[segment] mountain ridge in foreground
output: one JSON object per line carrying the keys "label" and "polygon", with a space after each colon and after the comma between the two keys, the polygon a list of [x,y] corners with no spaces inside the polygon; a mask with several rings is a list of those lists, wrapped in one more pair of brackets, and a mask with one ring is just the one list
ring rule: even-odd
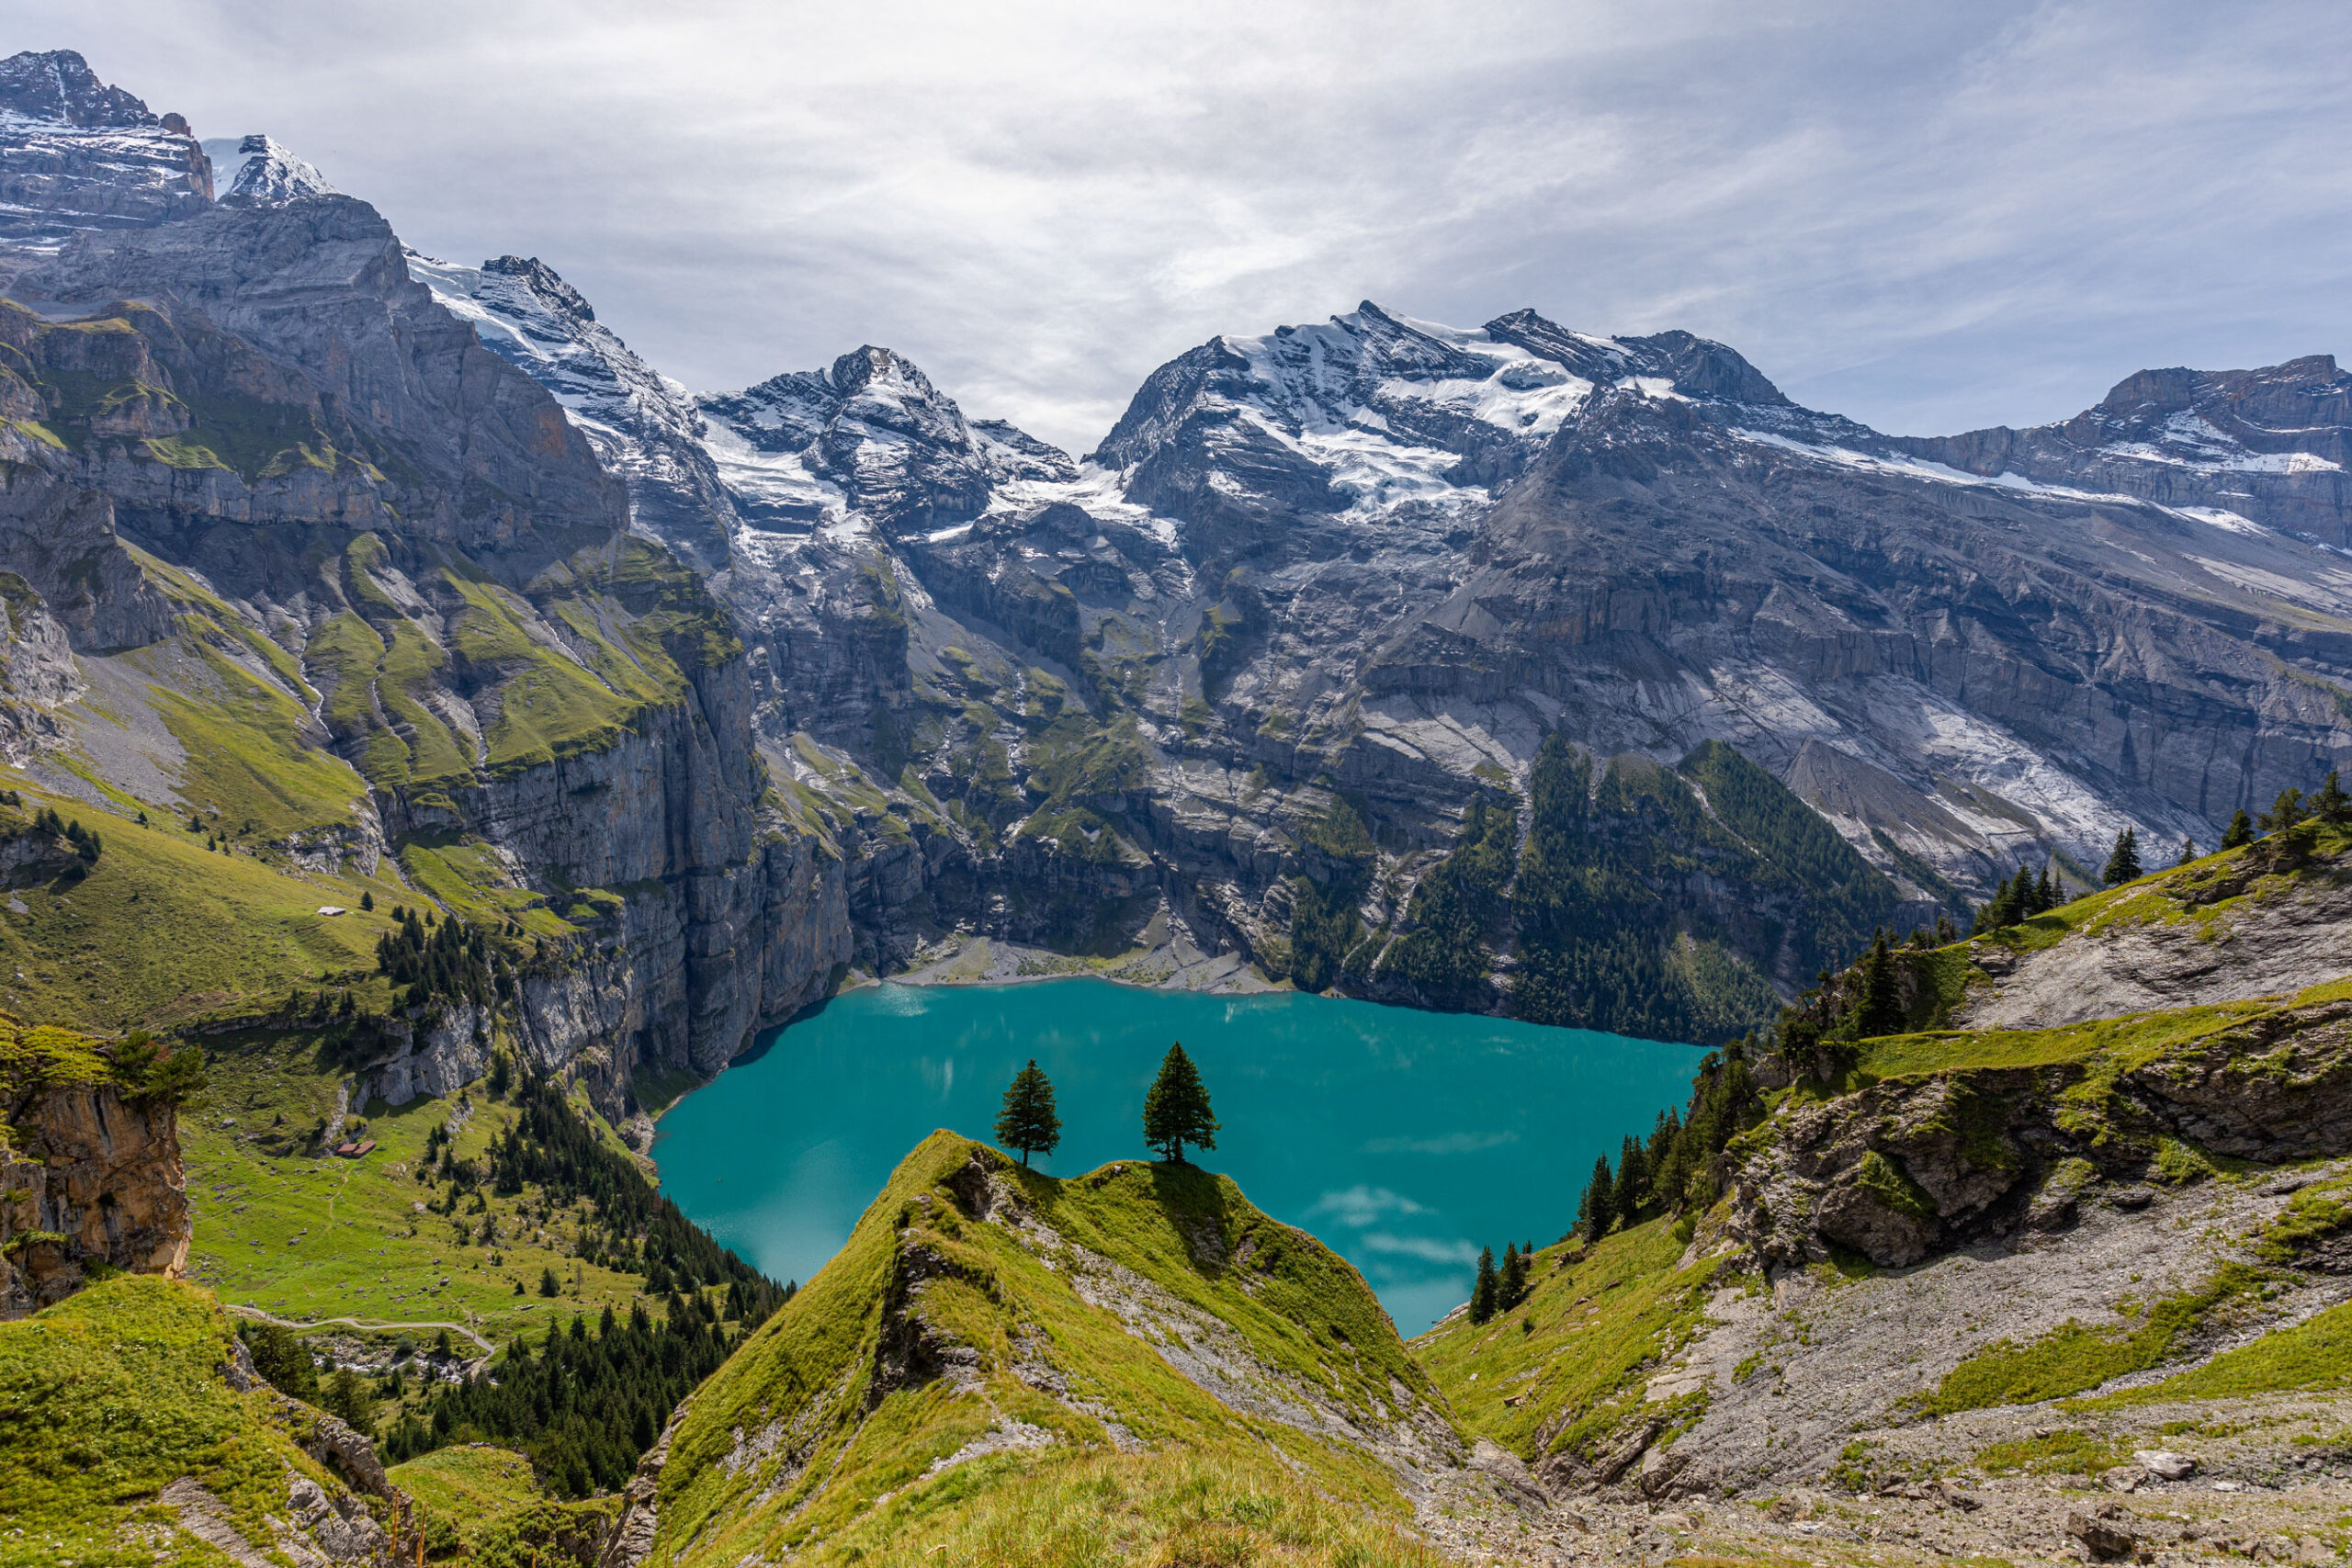
{"label": "mountain ridge in foreground", "polygon": [[[1792,1010],[1773,1047],[1711,1055],[1693,1087],[1685,1151],[1629,1189],[1623,1223],[1533,1249],[1522,1295],[1482,1320],[1464,1309],[1406,1345],[1345,1261],[1201,1168],[1136,1160],[1055,1179],[957,1134],[934,1133],[893,1173],[842,1251],[680,1406],[621,1495],[566,1512],[510,1475],[471,1535],[603,1564],[965,1558],[1493,1560],[1922,1562],[1954,1555],[2028,1559],[2324,1551],[2346,1500],[2333,1432],[2352,1382],[2345,1241],[2352,1217],[2352,1010],[2340,973],[2283,994],[2239,998],[2225,972],[2184,977],[2172,1008],[2070,1023],[2036,967],[2133,966],[2184,926],[2253,946],[2285,930],[2340,929],[2352,842],[2342,824],[2305,824],[1949,947],[1901,950],[1892,987],[1907,1024],[2000,1006],[2021,1026],[1857,1035],[1872,981],[1858,967]],[[202,1316],[203,1293],[165,1280],[105,1281],[0,1333],[0,1376],[40,1374],[43,1325],[113,1311],[126,1286]],[[96,1392],[53,1385],[49,1423],[0,1435],[0,1471],[50,1461]],[[402,1501],[358,1484],[371,1461],[340,1436],[316,1484],[351,1486],[347,1516],[405,1529]],[[435,1490],[499,1461],[463,1447],[413,1463]],[[215,1528],[184,1487],[124,1520]],[[197,1383],[243,1376],[224,1336]],[[369,1562],[371,1547],[326,1543],[324,1561]],[[253,1396],[302,1430],[301,1405]],[[176,1463],[134,1446],[119,1465]]]}

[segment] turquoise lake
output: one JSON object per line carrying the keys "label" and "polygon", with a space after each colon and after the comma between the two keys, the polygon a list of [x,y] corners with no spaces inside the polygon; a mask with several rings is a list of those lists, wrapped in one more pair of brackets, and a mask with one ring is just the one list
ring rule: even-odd
{"label": "turquoise lake", "polygon": [[1142,1098],[1170,1043],[1180,1039],[1197,1062],[1222,1125],[1216,1152],[1194,1158],[1232,1177],[1260,1209],[1312,1232],[1361,1269],[1408,1337],[1468,1297],[1479,1247],[1555,1240],[1569,1225],[1594,1158],[1686,1099],[1701,1054],[1690,1047],[1487,1018],[1286,994],[1238,998],[1141,990],[1087,978],[992,987],[875,987],[851,992],[763,1038],[758,1050],[662,1116],[654,1150],[664,1190],[685,1213],[771,1277],[806,1281],[833,1255],[899,1161],[935,1128],[989,1139],[1007,1081],[1033,1055],[1056,1086],[1064,1142],[1039,1168],[1069,1177],[1115,1159],[1149,1157],[1140,1139]]}

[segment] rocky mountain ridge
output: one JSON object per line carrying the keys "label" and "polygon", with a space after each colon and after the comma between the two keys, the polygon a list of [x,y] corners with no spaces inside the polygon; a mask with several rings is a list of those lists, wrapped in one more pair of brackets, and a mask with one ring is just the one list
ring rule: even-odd
{"label": "rocky mountain ridge", "polygon": [[[490,350],[417,282],[390,226],[265,138],[230,195],[186,215],[158,212],[11,250],[12,299],[0,311],[14,357],[4,376],[9,478],[0,502],[0,552],[26,589],[12,604],[11,660],[42,674],[11,694],[12,760],[35,784],[140,821],[191,823],[308,888],[272,895],[338,908],[360,901],[351,880],[387,874],[494,934],[512,974],[495,1009],[452,998],[375,1034],[393,1055],[356,1066],[386,1096],[447,1091],[480,1074],[500,1043],[553,1067],[594,1048],[598,1090],[617,1112],[639,1060],[715,1072],[765,1022],[820,995],[846,953],[839,861],[775,808],[752,743],[745,664],[726,613],[665,550],[629,535],[630,491],[548,393]],[[101,163],[123,118],[143,137],[174,139],[199,173],[209,163],[189,133],[116,103],[99,128],[52,119],[43,133]],[[276,997],[216,1001],[229,1016],[280,1016]],[[78,56],[41,68],[78,81]]]}
{"label": "rocky mountain ridge", "polygon": [[[1074,460],[1002,423],[975,420],[904,358],[875,346],[732,393],[691,396],[632,354],[552,267],[529,258],[460,268],[405,251],[378,216],[266,138],[242,140],[233,193],[196,213],[24,248],[10,289],[51,339],[125,294],[175,302],[171,331],[292,372],[303,437],[234,463],[194,437],[193,412],[141,412],[138,440],[68,451],[80,491],[107,496],[129,545],[195,574],[301,660],[329,745],[368,779],[384,843],[450,832],[508,856],[493,902],[684,873],[734,886],[753,830],[793,844],[789,952],[892,969],[968,937],[1106,953],[1148,940],[1370,997],[1521,1012],[1596,1025],[1734,1033],[1805,980],[1785,885],[1812,878],[1904,925],[1955,914],[2020,862],[2051,860],[2081,883],[2118,829],[2210,840],[2232,809],[2315,778],[2347,749],[2341,574],[2320,513],[2337,503],[2343,378],[2326,359],[2220,378],[2151,372],[2071,425],[1927,448],[1795,406],[1733,350],[1684,333],[1599,338],[1521,311],[1460,331],[1365,305],[1326,324],[1212,341],[1156,371],[1096,451]],[[614,721],[691,696],[717,748],[686,773],[725,779],[723,851],[574,858],[577,800],[669,766],[584,761],[628,740]],[[1566,925],[1513,891],[1532,854],[1536,773],[1546,739],[1570,747],[1633,828],[1557,840],[1553,853],[1603,855],[1622,949],[1599,968],[1541,946]],[[622,899],[629,953],[709,955],[639,995],[732,996],[716,955],[745,952],[744,915],[644,917]],[[1845,848],[1713,892],[1683,874],[1710,856],[1789,856],[1799,840],[1743,836],[1798,801],[1826,818]],[[284,547],[229,519],[334,523],[338,575],[379,612],[311,586]],[[771,1005],[716,1004],[657,1051],[708,1070]],[[596,609],[665,553],[685,564],[633,641]],[[1722,807],[1690,767],[1709,745],[1732,749],[1753,803]],[[1648,973],[1686,976],[1679,1010],[1636,1017],[1615,999]],[[579,552],[624,535],[655,550],[614,576]],[[507,655],[450,647],[485,613],[514,628]],[[1519,822],[1476,855],[1464,829],[1482,801]],[[84,613],[160,625],[135,583]],[[491,576],[494,611],[447,575],[449,551]],[[1442,925],[1476,976],[1417,959]],[[557,734],[514,719],[545,678]],[[413,646],[451,674],[385,681]],[[542,755],[557,794],[514,789]],[[470,1072],[464,1050],[416,1083]]]}
{"label": "rocky mountain ridge", "polygon": [[[1012,910],[1035,868],[1018,845],[1062,846],[1039,723],[1069,715],[1138,742],[1131,780],[1096,818],[1122,849],[1047,878],[1102,876],[1102,894],[1169,913],[1200,947],[1261,958],[1288,933],[1284,873],[1311,864],[1308,829],[1338,791],[1375,829],[1388,886],[1406,897],[1481,790],[1523,790],[1541,739],[1560,729],[1600,761],[1626,752],[1674,761],[1704,739],[1728,740],[1781,779],[1924,908],[1957,908],[2021,861],[2052,859],[2084,881],[2120,829],[2211,841],[2230,810],[2315,778],[2344,752],[2337,557],[2342,377],[2324,356],[2267,372],[2134,377],[2085,420],[2029,436],[1908,443],[1793,406],[1733,351],[1679,333],[1619,341],[1569,333],[1526,311],[1462,333],[1365,307],[1326,326],[1216,341],[1164,366],[1083,464],[1007,459],[935,387],[881,350],[851,358],[887,370],[868,418],[842,391],[867,373],[840,367],[701,400],[711,449],[747,523],[720,586],[753,642],[769,754],[851,819],[859,807],[826,782],[852,764],[925,847],[888,907],[857,905],[862,947],[882,964],[960,926],[1017,940],[1072,940]],[[2163,397],[2214,403],[2194,447],[2132,438],[2182,417]],[[1372,930],[1405,916],[1402,896],[1360,910]],[[798,764],[794,736],[835,750],[833,767]],[[2060,455],[2097,437],[2098,473]]]}

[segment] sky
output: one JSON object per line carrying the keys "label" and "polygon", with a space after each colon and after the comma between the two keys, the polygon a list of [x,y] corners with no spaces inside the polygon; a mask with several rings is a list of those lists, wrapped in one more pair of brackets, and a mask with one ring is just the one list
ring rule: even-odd
{"label": "sky", "polygon": [[1092,446],[1152,367],[1217,333],[1252,334],[1377,301],[1399,314],[1469,326],[1522,306],[1587,332],[1691,331],[1731,344],[1798,400],[1905,434],[2065,418],[2143,366],[2241,367],[2352,349],[2352,5],[2138,0],[2092,4],[1477,3],[1005,4],[691,4],[304,0],[0,0],[6,48],[76,48],[100,74],[214,137],[266,130],[385,213],[409,244],[452,261],[534,254],[568,277],[639,355],[697,390],[731,389],[875,343],[913,358],[974,417],[1004,417],[1077,452]]}

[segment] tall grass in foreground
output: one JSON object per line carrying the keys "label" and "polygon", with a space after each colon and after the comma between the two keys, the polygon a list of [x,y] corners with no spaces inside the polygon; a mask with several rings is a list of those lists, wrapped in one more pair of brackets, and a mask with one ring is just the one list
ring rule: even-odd
{"label": "tall grass in foreground", "polygon": [[904,1511],[886,1506],[841,1546],[840,1557],[899,1568],[1095,1568],[1145,1562],[1159,1568],[1241,1568],[1256,1563],[1303,1568],[1442,1568],[1449,1560],[1402,1529],[1323,1495],[1272,1465],[1237,1457],[1095,1453],[1032,1464],[1026,1474],[1007,1475],[1023,1461],[1008,1456],[972,1462],[967,1483],[928,1491]]}

